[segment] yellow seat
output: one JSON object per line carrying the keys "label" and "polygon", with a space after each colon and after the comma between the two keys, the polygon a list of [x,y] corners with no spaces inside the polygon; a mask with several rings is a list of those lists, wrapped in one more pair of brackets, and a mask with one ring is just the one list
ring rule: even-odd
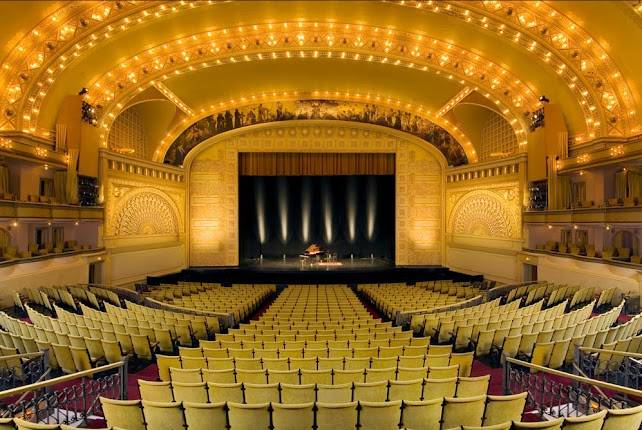
{"label": "yellow seat", "polygon": [[365,376],[365,382],[374,382],[381,381],[396,380],[396,368],[380,369],[374,369],[366,369]]}
{"label": "yellow seat", "polygon": [[201,370],[203,382],[226,383],[235,383],[236,381],[234,371],[233,369],[219,370],[215,370],[203,369]]}
{"label": "yellow seat", "polygon": [[359,382],[363,383],[365,379],[364,371],[363,369],[355,370],[336,370],[335,368],[333,378],[333,384],[341,384],[353,382]]}
{"label": "yellow seat", "polygon": [[170,353],[170,354],[174,352],[174,341],[171,333],[169,329],[154,328],[154,332],[156,340],[158,343],[158,350],[163,353]]}
{"label": "yellow seat", "polygon": [[355,382],[353,385],[353,399],[351,400],[362,402],[362,401],[371,402],[384,402],[387,400],[388,392],[388,381],[380,381],[376,382],[371,382],[367,383]]}
{"label": "yellow seat", "polygon": [[442,398],[437,398],[437,399],[418,401],[403,401],[403,405],[402,424],[404,428],[416,430],[440,430],[440,423],[442,415]]}
{"label": "yellow seat", "polygon": [[564,430],[600,430],[604,423],[607,414],[607,410],[603,410],[594,414],[580,417],[569,417],[565,419],[564,424]]}
{"label": "yellow seat", "polygon": [[138,383],[141,400],[146,400],[160,402],[173,402],[174,400],[171,386],[169,382],[146,381],[139,378]]}
{"label": "yellow seat", "polygon": [[54,352],[57,361],[64,373],[70,374],[78,371],[75,365],[71,351],[69,346],[56,344],[52,344]]}
{"label": "yellow seat", "polygon": [[[105,356],[106,361],[111,364],[119,362],[123,360],[123,355],[120,344],[114,340],[109,340],[102,338],[101,343]],[[159,369],[160,372],[160,366]]]}
{"label": "yellow seat", "polygon": [[71,353],[74,364],[77,371],[90,370],[93,366],[89,354],[86,347],[76,347],[70,346],[72,347],[68,347]]}
{"label": "yellow seat", "polygon": [[276,403],[272,403],[273,412],[272,413],[273,430],[303,430],[312,429],[314,422],[314,403],[310,402],[291,404]]}
{"label": "yellow seat", "polygon": [[270,426],[270,420],[269,403],[257,404],[244,404],[228,401],[227,404],[229,410],[228,415],[230,428],[236,430],[269,430]]}
{"label": "yellow seat", "polygon": [[130,336],[133,347],[133,351],[137,358],[141,360],[152,361],[154,356],[149,339],[146,335],[141,335],[131,334]]}
{"label": "yellow seat", "polygon": [[184,412],[186,422],[188,430],[200,430],[225,429],[227,424],[227,415],[225,409],[225,402],[213,403],[201,403],[183,402]]}
{"label": "yellow seat", "polygon": [[307,403],[316,401],[315,384],[298,385],[281,383],[280,385],[281,391],[281,403],[288,404],[296,404]]}
{"label": "yellow seat", "polygon": [[243,403],[243,398],[242,383],[215,383],[207,382],[209,398],[210,402],[214,403],[230,401],[230,402]]}
{"label": "yellow seat", "polygon": [[456,365],[449,365],[451,366],[437,367],[429,367],[428,372],[428,378],[432,379],[436,379],[455,378],[459,375],[459,367]]}
{"label": "yellow seat", "polygon": [[450,397],[454,397],[456,392],[457,378],[453,378],[437,379],[429,378],[424,380],[423,400],[427,400],[439,398]]}
{"label": "yellow seat", "polygon": [[200,369],[207,368],[207,363],[206,358],[202,357],[181,357],[181,363],[183,369]]}
{"label": "yellow seat", "polygon": [[396,401],[384,402],[374,402],[360,401],[359,404],[361,409],[359,415],[359,421],[361,428],[376,430],[388,430],[398,428],[401,418],[401,400],[394,400]]}
{"label": "yellow seat", "polygon": [[490,375],[485,375],[477,377],[462,377],[458,378],[456,397],[470,397],[487,394],[490,381]]}
{"label": "yellow seat", "polygon": [[197,383],[202,382],[202,377],[200,369],[183,369],[172,367],[169,368],[170,375],[170,379],[172,383],[178,382],[181,383]]}
{"label": "yellow seat", "polygon": [[174,401],[179,402],[206,403],[208,402],[207,384],[203,382],[186,383],[176,382],[173,379],[172,384],[172,389]]}
{"label": "yellow seat", "polygon": [[148,429],[161,429],[165,428],[170,429],[180,429],[185,427],[185,419],[180,402],[161,402],[145,401],[143,400],[142,402],[145,421]]}
{"label": "yellow seat", "polygon": [[423,379],[414,379],[416,380],[400,381],[390,381],[389,393],[388,396],[389,400],[405,400],[418,401],[422,399],[423,383]]}
{"label": "yellow seat", "polygon": [[282,371],[276,370],[268,370],[267,374],[268,383],[275,383],[298,384],[299,382],[299,370],[286,370]]}
{"label": "yellow seat", "polygon": [[483,425],[486,426],[504,423],[507,421],[521,421],[521,419],[524,409],[528,392],[525,392],[512,395],[500,396],[491,395],[487,396],[487,403],[484,415]]}
{"label": "yellow seat", "polygon": [[316,421],[317,423],[317,430],[352,430],[356,427],[357,421],[357,402],[329,403],[321,402],[317,401],[316,405],[317,409]]}
{"label": "yellow seat", "polygon": [[258,384],[244,383],[244,389],[245,403],[250,404],[257,404],[274,402],[277,403],[280,401],[279,392],[279,383],[267,384]]}
{"label": "yellow seat", "polygon": [[116,400],[100,397],[104,416],[108,427],[117,427],[129,430],[146,430],[144,418],[140,400]]}
{"label": "yellow seat", "polygon": [[121,346],[121,350],[125,355],[134,354],[134,348],[132,340],[130,334],[126,333],[116,333],[116,339]]}
{"label": "yellow seat", "polygon": [[458,376],[466,377],[470,376],[474,359],[474,354],[471,350],[471,352],[461,353],[452,353],[450,357],[449,366],[458,366]]}
{"label": "yellow seat", "polygon": [[264,370],[246,370],[236,369],[236,378],[237,382],[249,383],[258,384],[267,384],[267,372]]}
{"label": "yellow seat", "polygon": [[233,358],[211,358],[207,357],[207,368],[212,370],[235,369],[235,363]]}
{"label": "yellow seat", "polygon": [[310,370],[302,369],[301,372],[301,379],[300,377],[301,384],[323,384],[328,385],[332,384],[332,370]]}
{"label": "yellow seat", "polygon": [[[559,418],[553,420],[541,422],[512,422],[512,430],[531,430],[535,429],[540,430],[560,430],[563,422],[564,422],[564,418]],[[618,429],[622,430],[622,427],[618,427]]]}
{"label": "yellow seat", "polygon": [[642,405],[633,408],[621,409],[609,409],[602,430],[611,430],[636,429],[642,424]]}
{"label": "yellow seat", "polygon": [[[442,422],[442,429],[448,429],[458,426],[481,426],[485,407],[486,396],[476,396],[478,397],[459,398],[445,397],[444,402]],[[429,388],[426,385],[424,392]]]}
{"label": "yellow seat", "polygon": [[330,385],[322,384],[317,384],[317,402],[332,403],[352,402],[352,383],[347,383],[345,384]]}

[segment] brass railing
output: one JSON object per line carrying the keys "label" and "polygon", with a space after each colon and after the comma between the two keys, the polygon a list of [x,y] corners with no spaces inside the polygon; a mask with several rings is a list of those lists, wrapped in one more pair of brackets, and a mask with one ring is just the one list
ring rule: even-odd
{"label": "brass railing", "polygon": [[91,369],[5,390],[0,392],[0,399],[4,403],[0,408],[0,417],[5,418],[18,417],[35,423],[64,424],[84,422],[89,415],[102,415],[100,397],[104,397],[124,400],[127,396],[127,360]]}
{"label": "brass railing", "polygon": [[642,391],[607,382],[548,368],[512,358],[505,357],[503,368],[503,389],[505,394],[528,392],[526,410],[536,412],[541,418],[558,417],[567,417],[589,415],[604,409],[619,409],[636,406],[642,398]]}
{"label": "brass railing", "polygon": [[582,347],[575,349],[574,366],[577,371],[588,377],[636,389],[642,389],[642,354],[630,352]]}

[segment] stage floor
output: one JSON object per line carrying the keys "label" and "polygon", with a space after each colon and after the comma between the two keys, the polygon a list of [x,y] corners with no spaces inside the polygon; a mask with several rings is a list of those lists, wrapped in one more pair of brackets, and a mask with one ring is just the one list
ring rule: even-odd
{"label": "stage floor", "polygon": [[447,267],[439,266],[396,266],[391,261],[375,259],[338,260],[336,265],[302,265],[298,257],[284,260],[278,259],[260,261],[256,260],[245,262],[241,266],[223,267],[193,267],[176,273],[158,277],[148,277],[147,282],[152,285],[157,285],[161,283],[175,283],[179,281],[211,282],[224,284],[243,283],[294,284],[342,284],[381,283],[411,283],[422,281],[446,279],[465,280],[482,280],[481,276],[471,276],[451,271]]}
{"label": "stage floor", "polygon": [[248,260],[242,263],[239,267],[260,271],[297,271],[302,272],[327,271],[362,271],[385,270],[395,266],[392,261],[380,259],[344,259],[327,262],[312,260],[308,261],[297,258],[276,259]]}

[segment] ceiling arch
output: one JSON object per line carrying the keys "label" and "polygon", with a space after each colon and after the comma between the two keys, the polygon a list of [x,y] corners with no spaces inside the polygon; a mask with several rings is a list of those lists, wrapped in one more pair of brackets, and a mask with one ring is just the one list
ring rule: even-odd
{"label": "ceiling arch", "polygon": [[[408,67],[415,52],[432,69],[469,83],[480,74],[474,55],[512,76],[502,81],[501,76],[490,72],[486,85],[477,85],[481,92],[502,101],[518,87],[528,88],[535,96],[544,93],[562,106],[570,130],[581,141],[609,135],[631,135],[639,132],[640,82],[635,47],[623,42],[621,34],[640,35],[640,18],[629,5],[617,2],[590,2],[598,6],[574,6],[572,2],[472,1],[321,2],[245,2],[187,1],[173,2],[95,1],[91,2],[51,2],[21,11],[16,2],[3,2],[4,15],[13,19],[13,28],[21,28],[20,37],[2,40],[6,53],[0,66],[1,104],[0,130],[16,129],[46,137],[51,129],[60,99],[80,86],[103,82],[113,86],[118,79],[110,69],[112,64],[127,61],[133,72],[137,54],[151,48],[159,39],[165,43],[228,29],[228,36],[217,38],[223,46],[234,38],[234,47],[243,38],[249,39],[255,26],[274,25],[288,22],[303,26],[273,31],[274,41],[264,40],[252,53],[280,54],[297,48],[309,54],[305,60],[314,61],[314,45],[314,31],[332,35],[336,42],[330,47],[326,37],[324,51],[353,58],[358,55],[378,53]],[[428,48],[422,43],[435,40],[443,49],[426,59]],[[363,46],[373,37],[365,30],[381,28],[376,46]],[[601,13],[607,12],[618,21],[607,27]],[[476,67],[471,76],[466,76],[466,67],[470,63]],[[437,58],[454,51],[442,66]],[[350,50],[338,47],[349,37]],[[522,105],[533,109],[531,95]],[[292,35],[287,48],[283,42],[288,32]],[[615,34],[617,43],[609,43],[610,33]],[[412,36],[421,36],[425,39],[412,41]],[[501,79],[496,84],[490,77]]]}

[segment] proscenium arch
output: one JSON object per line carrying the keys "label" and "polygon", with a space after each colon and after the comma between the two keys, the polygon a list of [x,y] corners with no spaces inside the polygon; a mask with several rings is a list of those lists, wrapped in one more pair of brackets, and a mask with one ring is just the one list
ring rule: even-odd
{"label": "proscenium arch", "polygon": [[[445,260],[445,179],[446,159],[434,146],[411,134],[372,124],[332,120],[294,120],[290,121],[257,124],[225,132],[206,140],[189,153],[184,162],[187,180],[186,217],[186,259],[191,266],[238,265],[238,152],[372,152],[396,154],[395,253],[396,263],[406,265],[444,264]],[[287,132],[304,134],[315,128],[321,130],[319,142],[310,137],[306,139],[287,139]],[[195,171],[195,164],[204,153],[213,158],[205,160],[214,171]],[[279,138],[257,138],[259,133],[280,133],[284,134]],[[415,192],[428,193],[423,199],[415,200]],[[339,130],[348,131],[352,136],[338,137]],[[222,145],[216,153],[209,151]],[[241,141],[246,134],[249,140]],[[203,213],[210,218],[200,218]],[[415,188],[421,183],[422,190]],[[207,262],[202,258],[207,254]]]}
{"label": "proscenium arch", "polygon": [[[369,103],[366,99],[355,102],[328,100],[320,98],[286,100],[268,103],[262,100],[246,106],[237,106],[218,110],[185,128],[168,147],[163,160],[166,164],[183,165],[185,155],[192,151],[210,137],[234,129],[243,128],[258,123],[324,119],[373,124],[403,131],[417,136],[439,149],[446,158],[449,165],[454,166],[468,164],[468,154],[475,151],[468,142],[468,148],[447,130],[424,116],[409,112],[402,106],[382,106],[377,103]],[[237,121],[236,116],[246,119],[253,114],[251,125],[236,125]],[[185,134],[189,140],[180,140]],[[224,131],[218,132],[221,127]]]}

